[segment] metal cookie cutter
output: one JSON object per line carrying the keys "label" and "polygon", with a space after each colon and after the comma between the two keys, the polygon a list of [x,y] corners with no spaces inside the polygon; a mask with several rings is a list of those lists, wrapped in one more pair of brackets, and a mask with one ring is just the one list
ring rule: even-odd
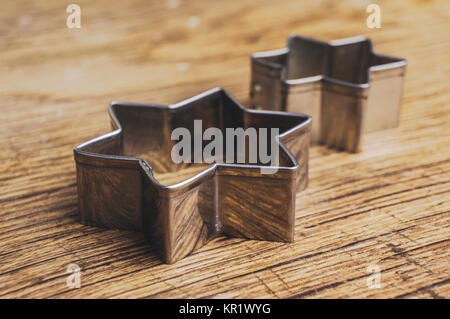
{"label": "metal cookie cutter", "polygon": [[[305,188],[307,184],[311,118],[305,115],[245,109],[224,90],[216,88],[174,105],[167,106],[124,103],[113,103],[108,107],[114,131],[75,147],[74,156],[76,163],[79,211],[82,224],[111,228],[142,231],[167,263],[172,263],[186,256],[215,236],[221,234],[252,239],[287,242],[293,241],[296,191]],[[247,159],[243,164],[213,163],[175,164],[171,157],[171,150],[177,142],[171,139],[172,130],[182,126],[195,135],[194,120],[202,120],[203,130],[211,127],[220,128],[224,133],[226,128],[279,128],[279,159],[276,174],[262,174],[261,169],[267,164],[249,164]],[[248,151],[249,143],[245,143]]]}
{"label": "metal cookie cutter", "polygon": [[407,62],[403,59],[374,53],[371,40],[362,36],[332,41],[328,43],[310,38],[295,35],[288,38],[286,49],[257,53],[253,54],[251,61],[252,71],[250,101],[250,108],[304,113],[312,116],[314,122],[310,140],[335,148],[352,152],[360,151],[362,132],[367,132],[396,127],[398,126],[403,80]]}

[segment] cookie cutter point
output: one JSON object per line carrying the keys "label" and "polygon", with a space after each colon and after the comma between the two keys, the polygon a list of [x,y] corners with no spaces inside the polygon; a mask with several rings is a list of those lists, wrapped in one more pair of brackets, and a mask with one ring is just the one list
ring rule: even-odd
{"label": "cookie cutter point", "polygon": [[362,133],[397,127],[399,122],[400,107],[403,88],[403,79],[407,63],[405,59],[375,53],[370,38],[359,36],[327,42],[298,35],[290,35],[287,40],[287,48],[256,53],[251,56],[251,67],[250,108],[310,114],[314,120],[311,136],[311,140],[334,148],[351,152],[361,151]]}
{"label": "cookie cutter point", "polygon": [[[168,264],[178,261],[205,244],[213,237],[223,234],[233,237],[240,237],[259,240],[290,242],[294,240],[295,194],[307,186],[311,119],[308,115],[271,111],[245,110],[225,89],[215,88],[183,101],[167,106],[148,104],[113,102],[108,106],[113,131],[75,147],[74,154],[76,165],[79,212],[81,223],[106,228],[131,230],[143,232],[158,255]],[[279,161],[274,174],[262,174],[261,169],[271,167],[261,163],[254,164],[247,161],[239,164],[225,163],[174,163],[171,158],[171,149],[177,141],[171,140],[171,132],[179,126],[194,132],[193,121],[201,118],[204,130],[211,127],[223,129],[230,127],[279,128]]]}

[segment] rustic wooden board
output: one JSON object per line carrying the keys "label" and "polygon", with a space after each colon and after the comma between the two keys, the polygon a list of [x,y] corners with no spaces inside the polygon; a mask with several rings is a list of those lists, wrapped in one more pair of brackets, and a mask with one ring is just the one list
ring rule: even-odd
{"label": "rustic wooden board", "polygon": [[[448,1],[381,1],[382,29],[368,29],[365,22],[367,1],[229,1],[219,4],[213,1],[96,1],[77,1],[82,11],[82,26],[79,30],[66,28],[66,5],[60,1],[24,1],[2,0],[0,15],[0,186],[0,297],[84,297],[155,297],[159,298],[204,297],[388,297],[427,298],[450,297],[449,237],[450,233],[450,92],[448,78],[450,71],[450,11]],[[363,34],[372,37],[377,52],[408,58],[400,128],[365,135],[362,154],[350,154],[313,146],[310,152],[310,177],[308,190],[297,194],[296,243],[289,244],[222,238],[216,239],[192,255],[173,265],[161,264],[141,234],[82,226],[78,223],[75,171],[72,150],[74,146],[111,130],[106,105],[113,100],[166,104],[175,102],[216,86],[224,87],[246,106],[248,102],[250,53],[284,47],[285,37],[293,32],[328,40]],[[82,267],[81,289],[68,289],[66,268],[72,262]],[[381,268],[381,288],[367,287],[368,267],[374,263]]]}

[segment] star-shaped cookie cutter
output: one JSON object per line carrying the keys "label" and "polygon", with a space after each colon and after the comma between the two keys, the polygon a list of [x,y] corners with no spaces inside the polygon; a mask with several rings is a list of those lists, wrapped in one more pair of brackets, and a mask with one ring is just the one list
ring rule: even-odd
{"label": "star-shaped cookie cutter", "polygon": [[362,133],[391,128],[398,126],[404,74],[407,63],[405,59],[378,54],[374,52],[371,40],[362,36],[326,42],[302,36],[294,35],[289,37],[285,49],[263,52],[253,54],[251,60],[252,73],[250,95],[250,108],[304,113],[312,116],[313,122],[311,140],[335,148],[352,152],[360,151]]}
{"label": "star-shaped cookie cutter", "polygon": [[[220,234],[251,239],[287,242],[294,241],[294,224],[296,191],[306,188],[308,173],[308,153],[310,140],[311,118],[306,115],[245,109],[223,89],[216,88],[174,105],[165,106],[114,102],[108,107],[114,131],[75,147],[74,156],[76,164],[80,222],[87,225],[139,231],[143,232],[166,263],[176,262],[204,244],[211,238]],[[203,165],[175,164],[171,158],[171,150],[176,141],[171,140],[171,131],[178,127],[185,127],[192,131],[194,119],[202,119],[204,128],[215,127],[223,129],[230,127],[279,128],[279,164],[275,174],[261,174],[261,165],[217,163]]]}

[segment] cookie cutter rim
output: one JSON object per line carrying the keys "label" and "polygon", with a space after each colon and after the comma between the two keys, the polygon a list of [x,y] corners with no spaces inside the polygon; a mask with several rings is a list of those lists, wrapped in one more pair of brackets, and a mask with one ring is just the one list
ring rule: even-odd
{"label": "cookie cutter rim", "polygon": [[[77,168],[77,185],[81,222],[87,225],[143,231],[163,257],[166,263],[172,263],[186,256],[213,237],[222,234],[239,237],[267,240],[281,239],[288,242],[293,240],[293,231],[295,212],[295,198],[296,190],[305,189],[307,182],[309,135],[311,124],[310,116],[282,112],[249,110],[244,108],[222,88],[215,88],[178,103],[167,106],[158,105],[114,102],[110,104],[109,111],[112,121],[113,131],[74,147],[74,156]],[[124,124],[119,117],[118,110],[140,109],[144,112],[150,110],[174,115],[178,111],[212,97],[226,100],[240,110],[242,116],[247,118],[250,123],[252,118],[267,120],[293,119],[299,123],[279,134],[280,156],[285,156],[289,166],[279,166],[276,174],[261,176],[259,165],[215,163],[188,179],[171,186],[162,185],[153,175],[153,168],[147,160],[133,156],[125,156],[111,153],[110,148],[123,148],[124,133]],[[228,175],[232,181],[240,178],[252,180],[256,178],[270,184],[269,180],[274,180],[276,185],[281,182],[288,191],[291,200],[280,205],[280,212],[276,212],[286,221],[278,237],[270,234],[252,234],[251,229],[242,234],[242,229],[233,229],[236,225],[230,225],[229,219],[223,218],[226,214],[218,208],[218,197],[222,196],[220,192],[228,193],[233,192],[223,181]],[[219,187],[214,195],[214,204],[218,210],[211,216],[206,216],[199,211],[207,211],[198,203],[210,195],[197,194],[196,215],[190,219],[195,219],[196,227],[202,224],[194,245],[187,243],[191,238],[179,238],[176,228],[172,224],[177,223],[175,216],[178,212],[171,205],[182,197],[190,197],[194,191],[206,193],[210,187]],[[117,189],[124,189],[131,179],[119,174],[118,181],[104,176],[132,168],[138,170],[139,174],[137,190],[131,190],[132,197],[142,202],[129,217],[122,208],[124,199],[117,196]],[[290,152],[301,144],[301,150],[295,154]],[[245,209],[241,217],[253,214]],[[203,184],[209,184],[206,188],[199,191]],[[186,244],[189,249],[177,249]],[[158,211],[150,217],[152,209]],[[111,205],[108,201],[113,201],[116,205]],[[231,217],[235,218],[236,214],[232,213]],[[112,182],[109,186],[105,181]],[[159,229],[154,228],[159,224]]]}
{"label": "cookie cutter rim", "polygon": [[[403,79],[407,63],[405,59],[385,55],[374,52],[371,40],[364,36],[335,40],[327,42],[308,37],[293,35],[288,37],[286,48],[254,53],[251,58],[252,73],[251,71],[250,108],[306,113],[313,117],[312,140],[331,147],[352,152],[357,152],[361,150],[361,139],[363,131],[370,132],[398,126],[400,101],[402,93]],[[329,75],[332,66],[333,52],[341,48],[345,49],[351,46],[366,46],[366,51],[360,54],[366,58],[367,68],[362,67],[360,72],[364,74],[364,81],[346,81]],[[302,42],[306,48],[315,46],[320,48],[317,54],[325,56],[320,67],[323,72],[313,75],[294,77],[288,76],[290,66],[295,57],[290,57],[291,51],[298,55],[302,48]],[[333,113],[329,116],[339,117],[338,108],[351,109],[346,111],[350,115],[334,121],[327,118],[327,113]],[[337,106],[329,106],[323,105],[323,100],[331,101]],[[307,49],[303,48],[302,55],[308,55]],[[345,63],[358,65],[351,59]],[[352,99],[340,96],[352,96]],[[328,98],[326,92],[331,92]],[[355,113],[359,114],[353,119]],[[390,81],[390,85],[385,84]]]}

